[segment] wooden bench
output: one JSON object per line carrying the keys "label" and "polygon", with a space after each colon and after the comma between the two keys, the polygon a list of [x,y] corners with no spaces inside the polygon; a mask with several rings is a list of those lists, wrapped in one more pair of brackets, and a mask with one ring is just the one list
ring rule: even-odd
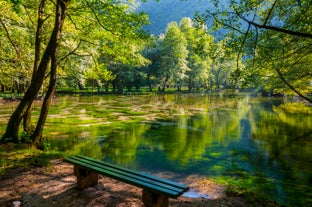
{"label": "wooden bench", "polygon": [[169,198],[177,198],[185,192],[189,190],[189,187],[184,185],[139,172],[115,165],[107,162],[101,161],[88,157],[78,155],[76,156],[69,156],[63,160],[74,165],[74,173],[77,178],[77,188],[82,189],[92,185],[96,185],[98,182],[98,174],[100,174],[120,181],[139,187],[143,189],[143,193],[142,198],[144,205],[150,207],[167,207],[169,202]]}

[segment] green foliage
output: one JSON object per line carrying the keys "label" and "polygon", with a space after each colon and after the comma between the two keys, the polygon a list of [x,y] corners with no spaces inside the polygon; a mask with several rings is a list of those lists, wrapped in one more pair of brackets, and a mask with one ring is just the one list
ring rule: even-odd
{"label": "green foliage", "polygon": [[222,40],[215,44],[215,48],[214,53],[210,56],[212,56],[212,62],[209,77],[209,87],[212,91],[214,89],[219,90],[227,88],[236,87],[237,87],[237,83],[231,79],[233,74],[237,69],[237,60],[234,53],[227,46],[227,42]]}
{"label": "green foliage", "polygon": [[15,10],[13,5],[7,1],[0,0],[0,40],[1,38],[0,47],[0,86],[8,88],[16,89],[20,92],[24,92],[27,83],[30,79],[30,72],[29,68],[32,68],[32,61],[31,57],[33,52],[31,46],[32,42],[28,32],[32,30],[31,26],[27,20],[22,15],[26,11],[22,10],[17,14]]}
{"label": "green foliage", "polygon": [[24,0],[11,0],[11,2],[13,5],[14,11],[18,13],[21,12],[21,8]]}
{"label": "green foliage", "polygon": [[184,35],[181,31],[177,23],[173,22],[168,25],[165,36],[163,40],[161,54],[161,65],[162,73],[161,71],[162,76],[161,85],[164,90],[169,81],[173,81],[178,84],[186,77],[186,73],[189,69],[187,65],[187,58],[188,54],[187,45],[187,41]]}
{"label": "green foliage", "polygon": [[28,134],[24,131],[23,131],[20,136],[21,138],[21,143],[31,143],[31,139],[29,134]]}
{"label": "green foliage", "polygon": [[187,48],[189,52],[187,60],[188,60],[188,66],[190,70],[186,72],[187,76],[186,82],[188,83],[188,87],[190,91],[197,87],[203,86],[207,86],[207,82],[209,75],[212,60],[211,60],[210,56],[212,56],[213,50],[213,37],[207,33],[205,26],[201,24],[197,25],[189,18],[183,18],[180,23],[180,27],[186,38],[188,43]]}
{"label": "green foliage", "polygon": [[198,19],[203,19],[207,20],[214,19],[214,29],[226,31],[232,36],[232,42],[231,46],[236,50],[239,57],[243,56],[248,66],[241,71],[237,71],[235,77],[240,77],[252,87],[263,87],[265,90],[277,93],[290,94],[296,94],[307,101],[312,102],[310,97],[312,76],[311,70],[312,52],[310,47],[312,39],[312,27],[311,10],[307,9],[312,6],[311,1],[288,1],[284,0],[278,1],[255,1],[251,0],[233,1],[214,1],[215,8],[207,11],[205,15],[198,15]]}
{"label": "green foliage", "polygon": [[[153,43],[147,46],[143,52],[147,58],[150,58],[151,62],[144,70],[148,78],[148,82],[158,86],[162,90],[168,87],[175,87],[180,91],[182,87],[187,86],[189,91],[201,88],[210,89],[224,89],[233,87],[237,84],[231,82],[231,76],[237,67],[237,60],[232,51],[227,47],[228,41],[224,41],[214,42],[214,38],[207,33],[207,25],[196,23],[189,18],[183,18],[179,24],[172,22],[168,25],[167,30],[165,34],[153,39]],[[239,61],[241,68],[244,65]]]}
{"label": "green foliage", "polygon": [[[130,11],[127,4],[111,1],[72,1],[69,9],[67,13],[68,18],[65,22],[63,27],[59,51],[59,75],[58,82],[64,86],[73,85],[83,88],[88,78],[84,76],[89,73],[100,65],[105,65],[100,67],[103,73],[98,75],[100,82],[102,78],[107,81],[113,79],[107,70],[108,66],[112,61],[133,66],[134,65],[145,65],[146,61],[140,53],[140,49],[147,36],[141,29],[142,25],[147,24],[147,15]],[[39,1],[34,3],[18,0],[6,1],[0,0],[1,12],[0,36],[2,40],[0,44],[0,86],[13,90],[17,88],[23,92],[29,83],[33,66],[33,62],[34,56],[33,51]],[[47,3],[45,9],[45,18],[42,37],[44,43],[48,41],[54,19],[54,4]],[[106,59],[100,58],[104,56],[109,57]]]}
{"label": "green foliage", "polygon": [[[128,4],[118,3],[112,1],[106,2],[77,2],[71,13],[71,20],[75,22],[68,22],[67,27],[71,30],[63,32],[66,36],[64,47],[67,54],[69,50],[76,51],[70,56],[65,55],[64,64],[64,78],[69,85],[75,80],[80,89],[84,88],[90,79],[98,82],[99,86],[103,84],[108,84],[118,77],[118,72],[114,69],[122,65],[128,65],[128,68],[132,68],[135,66],[141,66],[145,64],[147,60],[140,54],[141,47],[147,37],[141,29],[142,25],[147,24],[147,16],[142,13],[137,14],[128,9]],[[79,8],[82,7],[88,8],[83,11],[84,15],[81,15]]]}
{"label": "green foliage", "polygon": [[291,103],[286,103],[278,107],[274,107],[275,110],[283,110],[288,113],[291,114],[303,114],[305,115],[312,114],[312,108],[303,103],[297,102],[289,102]]}

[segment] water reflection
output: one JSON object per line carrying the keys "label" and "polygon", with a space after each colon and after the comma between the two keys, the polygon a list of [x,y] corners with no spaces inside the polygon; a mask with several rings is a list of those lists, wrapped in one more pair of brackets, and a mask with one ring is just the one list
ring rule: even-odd
{"label": "water reflection", "polygon": [[103,159],[125,166],[142,171],[155,172],[171,172],[183,177],[193,174],[197,174],[212,177],[222,177],[230,182],[246,186],[251,192],[255,191],[287,205],[305,205],[312,202],[312,176],[311,172],[312,166],[312,115],[290,113],[279,105],[283,103],[282,99],[269,98],[265,99],[246,96],[217,96],[194,94],[183,94],[179,95],[167,94],[165,95],[135,96],[120,96],[60,97],[55,100],[48,119],[45,134],[52,148],[70,152],[74,154],[81,154]]}

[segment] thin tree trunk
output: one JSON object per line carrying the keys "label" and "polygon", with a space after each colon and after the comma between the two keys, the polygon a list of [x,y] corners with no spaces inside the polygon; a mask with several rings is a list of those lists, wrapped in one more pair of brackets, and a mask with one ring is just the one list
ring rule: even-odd
{"label": "thin tree trunk", "polygon": [[147,78],[147,82],[149,89],[150,92],[154,91],[152,90],[152,86],[150,82],[150,75],[148,74]]}
{"label": "thin tree trunk", "polygon": [[167,75],[166,78],[163,83],[162,87],[162,91],[165,92],[166,85],[168,80],[169,80],[169,78]]}
{"label": "thin tree trunk", "polygon": [[109,92],[109,82],[108,82],[106,83],[105,84],[105,92]]}
{"label": "thin tree trunk", "polygon": [[191,78],[190,77],[188,84],[188,90],[191,91],[193,90],[193,87],[191,86],[193,86]]}
{"label": "thin tree trunk", "polygon": [[5,88],[3,84],[0,83],[0,92],[3,93],[4,93],[5,89],[3,88]]}
{"label": "thin tree trunk", "polygon": [[27,109],[23,117],[23,128],[25,132],[29,135],[31,135],[33,132],[33,127],[31,125],[31,115],[32,105],[34,104],[30,104]]}
{"label": "thin tree trunk", "polygon": [[43,149],[43,142],[42,135],[44,127],[48,113],[51,103],[53,95],[55,90],[56,82],[56,64],[55,60],[53,60],[51,61],[51,65],[50,80],[48,90],[44,98],[44,100],[42,104],[40,115],[34,132],[31,136],[31,140],[32,140],[34,145],[39,149]]}
{"label": "thin tree trunk", "polygon": [[56,13],[54,29],[52,37],[52,42],[54,42],[50,56],[51,58],[51,63],[50,80],[48,90],[45,96],[42,106],[41,111],[37,125],[35,130],[31,137],[35,146],[40,149],[44,148],[43,147],[43,142],[42,135],[44,127],[48,113],[51,103],[52,98],[55,90],[56,84],[57,61],[58,47],[58,42],[60,37],[63,24],[65,19],[66,9],[67,4],[62,1],[64,0],[58,0],[57,2],[56,9]]}
{"label": "thin tree trunk", "polygon": [[[45,20],[44,21],[45,14],[45,10],[46,0],[42,0],[40,3],[38,11],[38,18],[36,34],[35,41],[35,55],[34,66],[32,76],[32,81],[36,81],[34,79],[34,76],[38,69],[40,64],[41,47],[43,28],[43,24]],[[23,117],[23,127],[25,132],[29,135],[31,135],[33,132],[33,126],[31,126],[31,113],[32,105],[34,104],[31,103],[28,107]]]}

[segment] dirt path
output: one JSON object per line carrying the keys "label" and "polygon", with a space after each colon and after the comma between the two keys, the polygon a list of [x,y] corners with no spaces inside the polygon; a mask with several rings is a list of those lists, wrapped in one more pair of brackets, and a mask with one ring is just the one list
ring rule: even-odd
{"label": "dirt path", "polygon": [[[53,206],[60,207],[138,207],[142,207],[141,194],[141,189],[106,177],[101,177],[97,186],[88,188],[82,191],[76,190],[76,179],[73,174],[73,166],[58,160],[52,160],[52,167],[46,168],[34,168],[29,170],[17,169],[13,170],[0,179],[0,206],[6,207],[10,206],[35,207],[49,207]],[[224,192],[225,188],[205,179],[194,176],[191,176],[183,182],[191,187],[191,192],[199,193],[206,198],[208,194],[210,199],[204,198],[192,198],[183,196],[176,200],[170,199],[170,206],[195,206],[199,207],[208,206],[251,206],[248,201],[240,197],[225,197]],[[253,204],[253,206],[263,206],[262,204]],[[159,175],[157,176],[167,177],[167,175]]]}

